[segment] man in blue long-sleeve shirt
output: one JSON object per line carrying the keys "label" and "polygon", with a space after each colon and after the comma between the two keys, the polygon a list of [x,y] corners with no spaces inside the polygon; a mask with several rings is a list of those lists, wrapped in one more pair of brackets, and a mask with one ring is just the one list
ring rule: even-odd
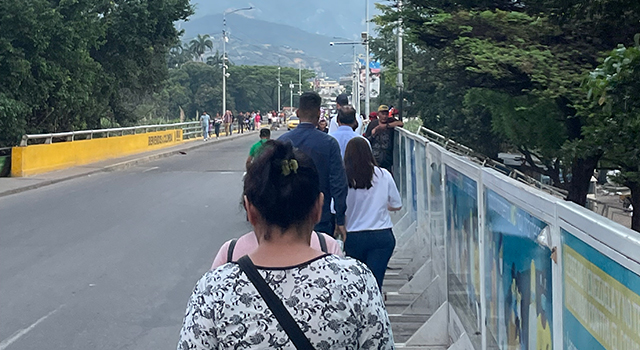
{"label": "man in blue long-sleeve shirt", "polygon": [[312,158],[319,174],[321,191],[324,195],[324,201],[321,220],[315,227],[315,231],[334,234],[334,224],[331,213],[331,199],[333,199],[336,213],[335,220],[335,231],[342,239],[346,239],[345,219],[346,205],[346,198],[348,190],[348,185],[339,145],[336,139],[316,129],[320,116],[321,97],[316,92],[306,92],[300,96],[300,106],[297,112],[300,123],[297,127],[281,136],[278,140],[289,141],[297,148]]}

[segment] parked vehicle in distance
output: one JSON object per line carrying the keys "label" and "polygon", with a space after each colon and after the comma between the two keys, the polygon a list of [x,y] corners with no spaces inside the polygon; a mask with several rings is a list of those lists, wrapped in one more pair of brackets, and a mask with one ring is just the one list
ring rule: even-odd
{"label": "parked vehicle in distance", "polygon": [[296,128],[299,124],[300,123],[299,118],[295,116],[292,116],[288,118],[287,123],[287,129],[290,130]]}

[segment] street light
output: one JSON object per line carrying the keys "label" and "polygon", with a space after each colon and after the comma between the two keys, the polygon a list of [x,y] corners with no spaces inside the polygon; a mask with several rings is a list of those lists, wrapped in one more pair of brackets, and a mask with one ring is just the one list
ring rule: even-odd
{"label": "street light", "polygon": [[226,43],[228,40],[226,28],[226,15],[229,14],[235,13],[240,11],[249,10],[253,9],[253,7],[247,7],[245,8],[241,8],[232,10],[228,10],[223,12],[223,29],[222,33],[223,43],[223,71],[222,78],[223,82],[222,101],[222,115],[226,114],[226,79],[230,76],[227,72],[228,66],[227,66]]}
{"label": "street light", "polygon": [[352,70],[352,89],[351,93],[352,99],[352,103],[356,109],[356,115],[360,115],[359,91],[360,87],[359,78],[359,64],[356,60],[355,49],[354,51],[354,61],[352,62],[337,63],[341,66],[346,65],[350,65]]}
{"label": "street light", "polygon": [[293,90],[295,86],[293,83],[293,81],[291,81],[289,85],[290,91],[290,112],[294,111],[293,110]]}
{"label": "street light", "polygon": [[[352,103],[356,110],[356,114],[360,116],[360,84],[358,66],[356,51],[357,45],[361,45],[365,43],[361,42],[330,42],[329,44],[330,46],[343,45],[351,45],[353,48],[353,62],[354,68],[353,72],[354,76],[353,77],[354,79],[352,91]],[[369,91],[368,89],[365,89],[365,93],[368,95]]]}
{"label": "street light", "polygon": [[[403,20],[400,15],[398,22],[397,35],[397,67],[398,69],[397,78],[398,98],[399,96],[398,105],[398,111],[399,119],[402,120],[403,112],[403,94],[404,90],[403,73],[403,26]],[[398,0],[398,12],[401,13],[403,4],[402,0]]]}
{"label": "street light", "polygon": [[278,80],[277,78],[278,86],[278,114],[280,113],[281,109],[281,86],[282,88],[281,79],[281,68],[279,65],[278,70]]}

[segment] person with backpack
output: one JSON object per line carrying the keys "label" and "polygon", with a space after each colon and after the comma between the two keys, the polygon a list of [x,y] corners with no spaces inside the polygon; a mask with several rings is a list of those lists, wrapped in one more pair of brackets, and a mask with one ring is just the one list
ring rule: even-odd
{"label": "person with backpack", "polygon": [[321,216],[324,197],[320,189],[318,172],[312,159],[294,148],[290,143],[271,140],[244,176],[243,202],[258,245],[251,253],[206,273],[196,284],[189,299],[178,343],[177,350],[232,349],[394,349],[394,340],[388,315],[374,276],[364,263],[357,260],[324,253],[310,246],[314,226]]}

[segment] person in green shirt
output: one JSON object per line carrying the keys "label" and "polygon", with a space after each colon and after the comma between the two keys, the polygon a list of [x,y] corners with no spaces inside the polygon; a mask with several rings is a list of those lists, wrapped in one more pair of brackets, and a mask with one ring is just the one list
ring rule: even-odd
{"label": "person in green shirt", "polygon": [[261,129],[259,134],[260,140],[254,144],[252,146],[249,153],[249,156],[246,161],[246,168],[248,169],[253,160],[260,155],[263,150],[265,143],[270,139],[271,133],[268,128]]}

